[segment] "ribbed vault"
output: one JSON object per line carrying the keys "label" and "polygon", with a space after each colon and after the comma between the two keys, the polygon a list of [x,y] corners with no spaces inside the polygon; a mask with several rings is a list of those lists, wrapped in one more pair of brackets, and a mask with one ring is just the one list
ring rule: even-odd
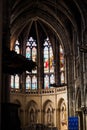
{"label": "ribbed vault", "polygon": [[[60,43],[64,45],[65,51],[68,53],[72,53],[71,50],[71,49],[73,45],[73,36],[74,38],[73,32],[75,32],[78,37],[78,38],[81,42],[82,30],[81,31],[82,26],[84,30],[85,25],[84,14],[85,16],[85,8],[84,8],[87,3],[87,2],[79,0],[57,0],[32,0],[25,0],[27,1],[18,0],[14,1],[12,0],[10,4],[11,6],[11,17],[10,21],[11,29],[11,49],[13,49],[14,44],[15,40],[22,36],[23,39],[27,39],[27,38],[32,35],[34,38],[38,40],[39,39],[43,41],[43,40],[47,35],[48,37],[49,35],[50,41],[52,37],[55,37],[57,42],[55,43]],[[40,34],[39,37],[38,36],[37,38],[38,34]]]}

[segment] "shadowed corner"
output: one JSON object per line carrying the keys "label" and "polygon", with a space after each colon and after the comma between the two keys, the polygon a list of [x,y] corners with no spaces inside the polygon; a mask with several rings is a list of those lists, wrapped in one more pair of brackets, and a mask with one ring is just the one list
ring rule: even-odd
{"label": "shadowed corner", "polygon": [[13,75],[14,74],[21,74],[26,71],[32,72],[31,71],[35,69],[36,69],[36,62],[33,61],[28,59],[24,56],[20,54],[18,54],[14,51],[12,50],[11,52],[8,48],[4,48],[3,55],[3,63],[2,61],[3,67],[3,72],[6,73]]}

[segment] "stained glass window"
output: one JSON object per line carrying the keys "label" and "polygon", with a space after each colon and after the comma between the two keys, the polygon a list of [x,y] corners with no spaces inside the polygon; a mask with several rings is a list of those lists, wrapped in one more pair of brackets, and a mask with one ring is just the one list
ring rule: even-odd
{"label": "stained glass window", "polygon": [[50,76],[46,75],[44,77],[44,88],[49,88],[49,77]]}
{"label": "stained glass window", "polygon": [[31,51],[29,45],[26,49],[26,58],[30,59],[31,57]]}
{"label": "stained glass window", "polygon": [[14,88],[14,76],[11,76],[11,88]]}
{"label": "stained glass window", "polygon": [[64,53],[63,48],[60,44],[60,77],[61,83],[64,83],[65,81],[65,75],[64,77],[65,70],[64,57]]}
{"label": "stained glass window", "polygon": [[48,73],[49,71],[49,66],[48,53],[48,47],[46,45],[44,48],[44,72]]}
{"label": "stained glass window", "polygon": [[[15,88],[17,88],[18,90],[19,86],[19,77],[20,76],[16,75],[14,77],[15,81],[14,79]],[[18,39],[15,44],[15,53],[16,51],[18,55],[20,52],[20,50],[19,45],[20,45],[18,41]]]}
{"label": "stained glass window", "polygon": [[[17,75],[13,75],[15,76],[11,75],[11,88],[17,88],[18,90],[19,86],[19,76]],[[18,41],[19,40],[16,40],[14,49],[17,54],[21,53],[20,52],[20,46],[19,48],[20,45]]]}
{"label": "stained glass window", "polygon": [[[54,61],[52,48],[49,38],[47,38],[44,43],[44,88],[49,88],[50,84],[55,82],[54,73]],[[50,75],[51,75],[51,76],[50,77]]]}
{"label": "stained glass window", "polygon": [[26,89],[31,89],[31,79],[29,75],[26,77]]}
{"label": "stained glass window", "polygon": [[55,81],[55,78],[53,74],[51,74],[50,78],[50,82],[52,85]]}
{"label": "stained glass window", "polygon": [[53,72],[54,74],[54,60],[53,56],[52,47],[50,46],[49,50],[50,48],[50,72]]}
{"label": "stained glass window", "polygon": [[18,89],[19,87],[19,76],[16,74],[15,76],[11,76],[11,88],[15,88]]}
{"label": "stained glass window", "polygon": [[[43,83],[41,87],[42,89],[44,86],[45,90],[46,88],[50,88],[50,84],[54,84],[55,82],[55,70],[57,69],[53,68],[57,66],[55,66],[54,65],[54,58],[52,44],[47,36],[47,38],[46,38],[42,44],[43,44],[43,47],[40,52],[40,49],[37,42],[33,37],[31,37],[27,40],[26,45],[24,48],[21,48],[22,49],[26,48],[25,49],[23,52],[25,52],[25,57],[29,60],[33,60],[37,65],[36,69],[31,71],[31,72],[26,71],[25,73],[25,77],[23,74],[25,81],[23,81],[25,84],[25,86],[27,90],[30,89],[37,89],[38,84],[37,80],[38,82],[38,72],[37,70],[39,66],[39,69],[41,69],[39,76],[41,75],[42,76],[43,74],[43,77],[40,77],[39,80],[42,79],[43,81]],[[59,61],[56,63],[60,64],[56,67],[58,68],[58,74],[59,76],[57,77],[61,79],[59,80],[58,78],[58,80],[61,84],[65,83],[65,65],[64,50],[62,45],[59,45],[59,59],[55,59]],[[13,75],[15,76],[11,76],[11,88],[19,88],[20,82],[20,78],[22,78],[18,75]],[[14,48],[18,55],[20,53],[20,44],[17,39],[16,43],[15,41],[15,46]],[[37,55],[42,55],[38,57],[41,58],[43,58],[43,60],[39,59],[40,62],[39,65],[37,63]],[[43,69],[40,68],[41,66],[41,64]]]}
{"label": "stained glass window", "polygon": [[19,44],[18,39],[15,44],[15,53],[16,51],[18,55],[20,52]]}
{"label": "stained glass window", "polygon": [[[30,59],[28,60],[34,60],[32,61],[37,62],[37,47],[36,40],[33,39],[33,37],[30,37],[27,42],[26,45],[26,58]],[[37,71],[37,67],[34,71],[33,69],[32,72],[26,72],[26,89],[37,89],[37,75],[36,77]]]}
{"label": "stained glass window", "polygon": [[32,78],[32,89],[37,89],[37,78],[38,77],[34,76]]}
{"label": "stained glass window", "polygon": [[17,74],[15,77],[15,88],[17,88],[18,90],[19,86],[19,76]]}

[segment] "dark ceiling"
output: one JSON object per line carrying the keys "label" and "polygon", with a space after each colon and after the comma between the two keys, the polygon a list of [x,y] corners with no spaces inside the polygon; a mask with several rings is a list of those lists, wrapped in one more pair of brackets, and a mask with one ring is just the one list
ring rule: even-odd
{"label": "dark ceiling", "polygon": [[[85,0],[24,0],[10,0],[11,17],[10,21],[11,31],[11,50],[13,47],[16,39],[20,38],[26,39],[30,36],[32,36],[36,39],[41,41],[42,40],[48,36],[50,36],[49,37],[51,41],[53,36],[57,37],[58,42],[65,44],[64,46],[70,46],[71,43],[72,45],[73,39],[73,32],[75,32],[78,37],[79,40],[82,40],[80,39],[82,36],[82,32],[84,30],[86,22],[85,18],[87,14],[87,1]],[[83,30],[82,29],[83,27]]]}

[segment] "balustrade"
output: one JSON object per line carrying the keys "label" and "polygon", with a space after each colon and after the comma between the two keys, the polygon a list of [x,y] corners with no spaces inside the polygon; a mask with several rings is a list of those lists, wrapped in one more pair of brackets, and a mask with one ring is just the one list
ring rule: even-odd
{"label": "balustrade", "polygon": [[33,95],[35,94],[36,95],[40,94],[38,95],[43,94],[54,94],[58,93],[62,91],[66,91],[67,89],[67,87],[65,86],[63,87],[54,88],[42,89],[33,89],[35,90],[28,89],[24,91],[22,91],[22,89],[11,88],[10,92],[11,94],[14,93],[21,93]]}

